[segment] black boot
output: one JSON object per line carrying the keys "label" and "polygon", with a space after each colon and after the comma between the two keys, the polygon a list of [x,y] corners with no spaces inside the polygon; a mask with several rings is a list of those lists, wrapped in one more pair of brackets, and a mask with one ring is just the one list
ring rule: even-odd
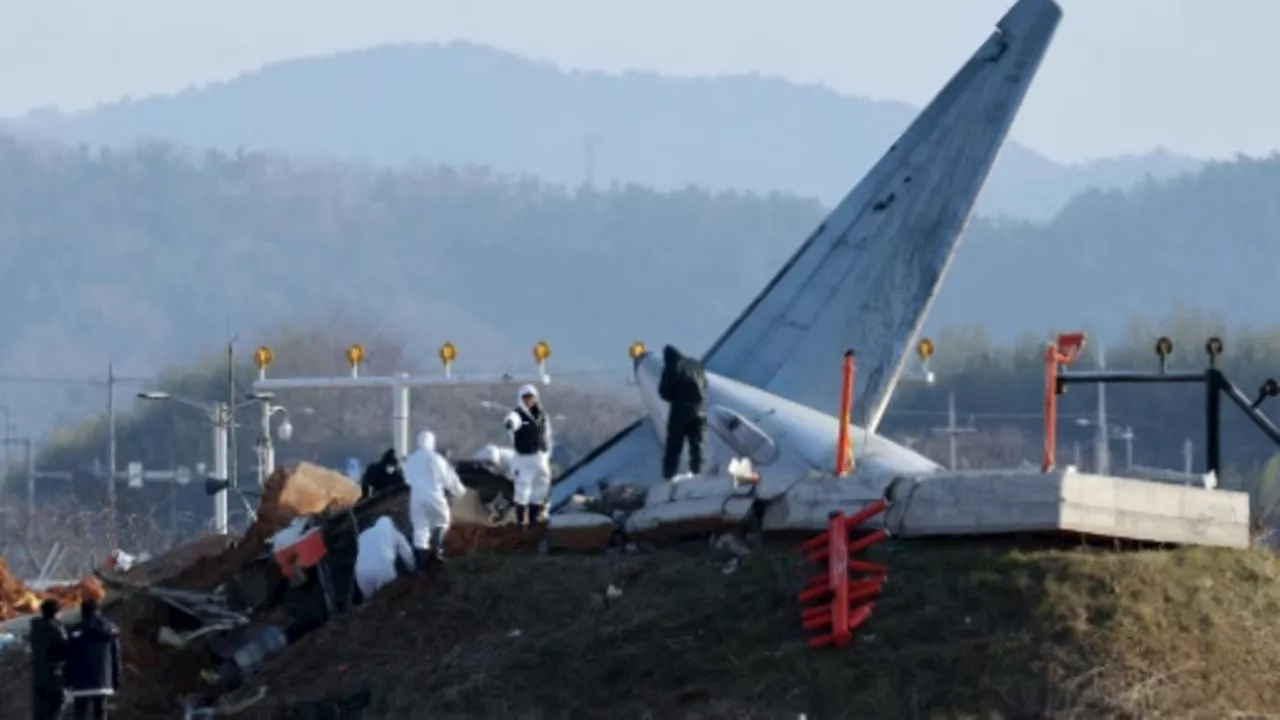
{"label": "black boot", "polygon": [[418,572],[425,570],[429,564],[431,557],[431,550],[423,548],[414,548],[414,552],[416,568]]}
{"label": "black boot", "polygon": [[528,521],[531,529],[536,528],[542,521],[542,516],[543,506],[536,504],[530,504],[528,507]]}
{"label": "black boot", "polygon": [[515,504],[516,525],[520,530],[524,530],[526,527],[526,522],[527,506],[522,504]]}
{"label": "black boot", "polygon": [[444,559],[444,540],[447,530],[446,528],[434,528],[431,533],[431,555],[433,559],[438,561]]}

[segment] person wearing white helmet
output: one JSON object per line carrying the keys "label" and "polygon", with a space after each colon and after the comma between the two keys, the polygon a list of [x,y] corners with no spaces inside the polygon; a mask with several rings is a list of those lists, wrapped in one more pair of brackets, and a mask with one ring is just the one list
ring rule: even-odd
{"label": "person wearing white helmet", "polygon": [[523,385],[518,392],[518,403],[515,409],[506,415],[503,423],[512,436],[514,454],[511,460],[511,468],[515,476],[514,489],[514,501],[517,525],[522,528],[537,526],[540,521],[550,489],[551,475],[549,458],[551,443],[551,429],[548,416],[541,405],[537,388],[532,385]]}
{"label": "person wearing white helmet", "polygon": [[456,498],[465,494],[467,489],[462,483],[455,469],[436,449],[436,437],[430,430],[423,430],[417,436],[417,450],[407,457],[403,465],[403,471],[410,488],[410,502],[409,513],[413,528],[412,544],[419,569],[424,568],[430,558],[440,559],[443,554],[444,539],[451,521],[450,495]]}

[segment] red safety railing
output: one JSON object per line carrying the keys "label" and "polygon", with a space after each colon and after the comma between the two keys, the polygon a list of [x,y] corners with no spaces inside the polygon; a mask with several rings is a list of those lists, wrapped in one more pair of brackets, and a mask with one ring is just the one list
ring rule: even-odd
{"label": "red safety railing", "polygon": [[[878,500],[850,517],[838,511],[830,515],[827,531],[805,542],[801,547],[806,563],[825,563],[825,570],[808,581],[799,598],[802,609],[802,624],[805,631],[820,633],[810,639],[809,644],[815,648],[831,645],[842,647],[850,644],[854,632],[869,619],[875,606],[873,598],[879,596],[889,569],[884,565],[851,557],[890,537],[886,530],[876,530],[852,540],[851,533],[860,532],[859,525],[889,508],[886,500]],[[816,602],[821,604],[805,606]]]}

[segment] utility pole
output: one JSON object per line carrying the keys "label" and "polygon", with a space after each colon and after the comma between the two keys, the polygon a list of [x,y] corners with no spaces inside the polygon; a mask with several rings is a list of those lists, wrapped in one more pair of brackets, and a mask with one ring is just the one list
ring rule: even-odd
{"label": "utility pole", "polygon": [[[232,409],[237,407],[237,399],[235,377],[234,343],[238,339],[238,335],[234,335],[229,339],[227,347],[228,373],[228,398],[226,407],[228,408],[228,429],[229,435],[227,443],[224,447],[229,456],[229,471],[220,477],[230,481],[230,488],[238,488],[238,449],[236,439],[235,411]],[[222,498],[224,522],[221,532],[225,534],[226,494],[222,494]]]}
{"label": "utility pole", "polygon": [[948,424],[944,427],[934,427],[933,432],[945,433],[948,437],[949,461],[949,469],[953,471],[957,469],[958,464],[957,457],[957,435],[975,432],[975,428],[968,426],[962,427],[958,425],[955,403],[955,392],[948,392]]}
{"label": "utility pole", "polygon": [[1131,426],[1126,426],[1120,435],[1120,439],[1124,440],[1126,445],[1126,470],[1132,470],[1134,465],[1133,460],[1133,444],[1135,437]]}
{"label": "utility pole", "polygon": [[117,455],[116,420],[114,391],[115,381],[113,363],[109,361],[108,368],[108,396],[107,400],[108,426],[108,459],[106,496],[107,500],[106,539],[109,552],[117,548],[117,522],[116,477]]}
{"label": "utility pole", "polygon": [[[218,480],[229,481],[228,457],[229,453],[229,439],[232,423],[232,413],[229,406],[223,403],[215,403],[213,409],[214,478]],[[214,514],[215,534],[228,535],[228,489],[223,489],[214,495]]]}
{"label": "utility pole", "polygon": [[275,467],[274,448],[271,436],[271,428],[270,419],[274,408],[269,398],[261,401],[260,406],[260,425],[258,443],[258,452],[259,464],[258,471],[259,487],[264,486]]}
{"label": "utility pole", "polygon": [[1193,465],[1194,445],[1192,439],[1188,438],[1184,440],[1183,449],[1184,473],[1189,476],[1193,474]]}
{"label": "utility pole", "polygon": [[1078,470],[1082,470],[1082,449],[1080,444],[1078,441],[1073,443],[1073,460],[1075,468]]}
{"label": "utility pole", "polygon": [[[1106,475],[1110,473],[1109,450],[1109,429],[1107,423],[1106,396],[1106,383],[1098,383],[1097,388],[1098,395],[1097,402],[1097,419],[1095,425],[1095,472],[1100,475]],[[1106,365],[1105,349],[1100,342],[1097,346],[1097,361],[1099,371],[1105,371]]]}

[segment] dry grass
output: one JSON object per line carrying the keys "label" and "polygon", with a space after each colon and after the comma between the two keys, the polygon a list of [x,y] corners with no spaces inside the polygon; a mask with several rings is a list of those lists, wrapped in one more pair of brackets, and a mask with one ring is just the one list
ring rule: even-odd
{"label": "dry grass", "polygon": [[[1081,717],[1222,717],[1280,711],[1280,564],[1267,554],[1200,549],[1114,553],[1086,550],[1020,552],[1001,547],[900,545],[884,550],[893,573],[877,614],[854,646],[844,650],[810,651],[799,629],[795,591],[801,575],[794,556],[777,550],[758,553],[734,574],[723,575],[716,557],[670,551],[639,557],[476,557],[452,562],[438,582],[408,581],[365,608],[307,639],[267,673],[271,705],[339,696],[371,688],[374,703],[365,717],[795,717],[802,711],[815,718]],[[619,601],[607,602],[603,594],[610,583],[625,589]]]}

